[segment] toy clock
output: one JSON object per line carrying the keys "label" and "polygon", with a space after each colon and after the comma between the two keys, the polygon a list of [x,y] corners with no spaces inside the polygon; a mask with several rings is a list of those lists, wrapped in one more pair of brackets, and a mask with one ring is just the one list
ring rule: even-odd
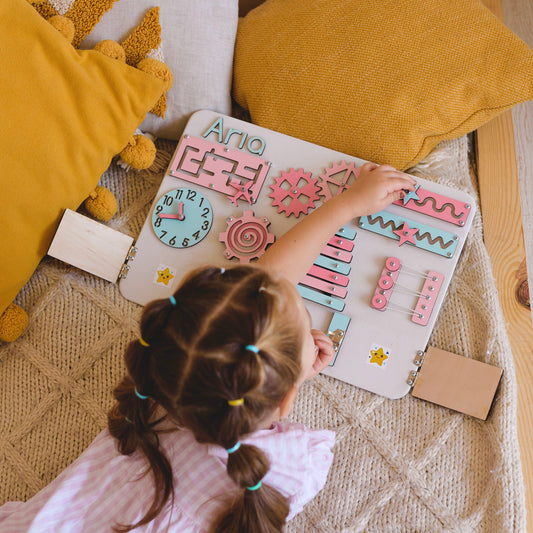
{"label": "toy clock", "polygon": [[195,245],[205,237],[211,228],[213,217],[213,210],[207,198],[197,191],[189,188],[177,188],[169,191],[161,196],[157,201],[152,212],[152,227],[156,236],[160,241],[168,246],[176,248],[185,248]]}

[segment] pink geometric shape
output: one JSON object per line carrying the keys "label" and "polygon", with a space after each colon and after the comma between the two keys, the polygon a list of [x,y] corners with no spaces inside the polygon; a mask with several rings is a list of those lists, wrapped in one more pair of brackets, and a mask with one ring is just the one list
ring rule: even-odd
{"label": "pink geometric shape", "polygon": [[302,284],[321,291],[331,295],[335,295],[341,298],[345,297],[347,293],[347,289],[327,282],[313,277],[309,275],[305,275],[303,279],[299,282]]}
{"label": "pink geometric shape", "polygon": [[340,248],[349,252],[353,250],[354,246],[353,242],[347,239],[341,238],[334,236],[328,243],[329,245]]}
{"label": "pink geometric shape", "polygon": [[412,318],[411,317],[412,322],[425,326],[428,322],[444,279],[444,275],[433,271],[429,271],[423,287],[421,291],[421,295],[417,301]]}
{"label": "pink geometric shape", "polygon": [[326,169],[324,173],[319,176],[321,179],[320,186],[321,190],[320,193],[326,199],[323,201],[327,201],[333,197],[344,192],[355,179],[357,179],[360,173],[360,167],[356,168],[354,162],[348,163],[343,161],[339,164],[333,164],[330,168]]}
{"label": "pink geometric shape", "polygon": [[[370,304],[372,308],[382,311],[384,311],[390,299],[395,284],[399,276],[401,265],[401,261],[397,258],[393,257],[389,257],[386,261],[385,265],[381,273]],[[389,267],[392,267],[392,271]]]}
{"label": "pink geometric shape", "polygon": [[219,240],[227,245],[224,254],[227,259],[235,257],[242,263],[248,263],[253,259],[259,258],[265,251],[268,245],[274,242],[275,236],[268,231],[268,227],[270,222],[266,217],[256,218],[252,210],[246,210],[241,217],[230,217],[226,219],[227,227],[226,232],[219,233]]}
{"label": "pink geometric shape", "polygon": [[414,235],[420,230],[417,228],[410,228],[406,222],[404,222],[401,229],[393,230],[393,234],[394,233],[399,236],[399,246],[407,242],[412,243],[410,244],[415,244],[414,239]]}
{"label": "pink geometric shape", "polygon": [[418,187],[416,193],[418,200],[412,198],[408,200],[406,204],[401,199],[392,203],[432,217],[460,226],[464,226],[471,211],[470,205],[462,201],[456,200]]}
{"label": "pink geometric shape", "polygon": [[325,268],[314,265],[310,269],[308,273],[313,276],[322,279],[331,283],[334,283],[343,286],[347,286],[349,282],[349,277],[345,275],[334,272]]}
{"label": "pink geometric shape", "polygon": [[321,254],[326,256],[346,263],[350,263],[352,259],[352,254],[329,245],[327,244],[321,252]]}
{"label": "pink geometric shape", "polygon": [[309,210],[315,206],[315,202],[319,199],[317,192],[319,187],[316,185],[317,179],[313,178],[311,172],[305,173],[302,169],[296,170],[292,167],[288,172],[282,171],[281,176],[274,178],[275,183],[271,185],[272,192],[268,196],[273,199],[272,206],[278,208],[278,213],[283,213],[288,217],[292,214],[297,218],[303,213],[307,214]]}
{"label": "pink geometric shape", "polygon": [[257,156],[226,147],[220,144],[203,139],[185,135],[179,144],[169,169],[171,175],[192,183],[217,191],[232,197],[236,196],[236,184],[245,186],[247,194],[237,196],[251,203],[256,201],[270,167],[268,161]]}

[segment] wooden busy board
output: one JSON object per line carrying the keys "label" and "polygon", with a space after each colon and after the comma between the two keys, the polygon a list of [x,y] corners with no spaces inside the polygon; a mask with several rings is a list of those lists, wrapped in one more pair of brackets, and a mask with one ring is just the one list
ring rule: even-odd
{"label": "wooden busy board", "polygon": [[[202,110],[192,115],[168,167],[147,219],[136,242],[137,254],[129,264],[129,273],[119,284],[124,297],[141,304],[173,294],[185,272],[204,264],[228,265],[255,261],[271,243],[299,220],[333,195],[341,193],[357,176],[362,160],[210,111]],[[328,332],[338,349],[336,360],[323,373],[390,398],[403,397],[410,390],[409,376],[416,368],[417,353],[425,349],[473,219],[475,205],[474,198],[460,191],[417,178],[417,191],[379,213],[350,221],[335,235],[298,286],[312,317],[314,327]]]}

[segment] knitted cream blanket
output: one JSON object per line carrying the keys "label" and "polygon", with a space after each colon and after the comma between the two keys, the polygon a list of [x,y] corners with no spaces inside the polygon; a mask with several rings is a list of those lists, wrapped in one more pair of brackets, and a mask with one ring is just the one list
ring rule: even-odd
{"label": "knitted cream blanket", "polygon": [[[516,388],[513,362],[488,258],[482,239],[481,217],[478,211],[429,344],[502,367],[504,374],[488,421],[480,421],[411,397],[391,401],[322,375],[303,386],[291,418],[312,427],[336,430],[335,459],[325,488],[287,527],[288,532],[478,532],[501,533],[525,531],[524,493],[516,431]],[[122,298],[116,286],[46,257],[16,300],[30,313],[29,328],[14,344],[0,346],[0,392],[1,404],[0,437],[0,502],[27,499],[53,479],[86,448],[106,423],[106,411],[112,402],[110,392],[124,370],[122,357],[126,344],[138,334],[139,306]],[[175,144],[160,141],[158,159],[150,171],[127,173],[113,164],[101,181],[119,197],[119,213],[108,225],[133,236],[138,235]],[[467,137],[441,144],[412,173],[477,195],[476,184],[470,170]]]}

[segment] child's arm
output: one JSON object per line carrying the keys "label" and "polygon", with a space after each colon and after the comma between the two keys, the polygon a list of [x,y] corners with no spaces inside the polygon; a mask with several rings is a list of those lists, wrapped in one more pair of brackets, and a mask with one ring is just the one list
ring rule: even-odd
{"label": "child's arm", "polygon": [[275,270],[295,284],[301,280],[332,236],[349,220],[356,217],[375,213],[387,207],[390,203],[403,197],[402,189],[414,191],[415,179],[387,165],[379,166],[373,163],[366,163],[361,169],[359,177],[347,190],[326,202],[305,217],[282,236],[259,258],[258,263],[267,268]]}

